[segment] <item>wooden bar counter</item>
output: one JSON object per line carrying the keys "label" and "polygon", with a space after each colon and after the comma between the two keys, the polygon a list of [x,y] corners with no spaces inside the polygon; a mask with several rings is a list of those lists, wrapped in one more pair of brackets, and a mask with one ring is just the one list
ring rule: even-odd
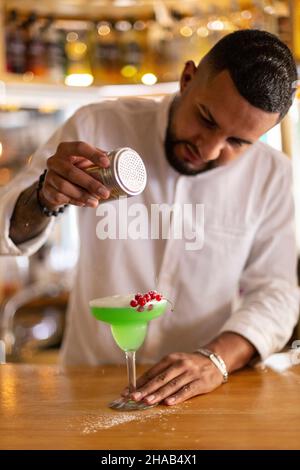
{"label": "wooden bar counter", "polygon": [[231,376],[228,383],[212,393],[195,398],[183,404],[173,407],[159,406],[146,411],[130,412],[121,412],[110,410],[107,405],[127,383],[125,367],[117,366],[68,368],[64,369],[56,366],[24,365],[0,365],[0,449],[211,449],[300,449],[300,366],[296,366],[280,375],[270,370],[264,371],[246,369]]}

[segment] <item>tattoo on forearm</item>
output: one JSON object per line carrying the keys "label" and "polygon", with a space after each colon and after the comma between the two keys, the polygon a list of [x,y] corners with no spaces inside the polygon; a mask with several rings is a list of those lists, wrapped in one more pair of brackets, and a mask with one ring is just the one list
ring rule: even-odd
{"label": "tattoo on forearm", "polygon": [[43,231],[49,222],[49,218],[45,217],[42,213],[37,203],[36,194],[37,182],[21,193],[16,203],[10,222],[10,227],[9,236],[16,245],[20,244],[33,238]]}

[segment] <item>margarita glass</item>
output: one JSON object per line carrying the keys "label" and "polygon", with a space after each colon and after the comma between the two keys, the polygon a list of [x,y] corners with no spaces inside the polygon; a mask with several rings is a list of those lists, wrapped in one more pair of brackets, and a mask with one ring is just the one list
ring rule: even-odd
{"label": "margarita glass", "polygon": [[[143,343],[146,335],[148,322],[160,316],[165,312],[167,304],[167,300],[163,298],[159,300],[153,299],[147,301],[145,305],[141,305],[131,306],[131,303],[135,304],[135,294],[125,295],[126,296],[117,295],[93,300],[89,303],[91,311],[95,318],[111,325],[111,329],[113,337],[118,346],[125,352],[129,387],[130,394],[136,390],[136,371],[135,358],[136,352]],[[154,406],[124,398],[119,398],[108,405],[114,409],[124,410],[145,409]],[[162,296],[158,295],[158,298]]]}

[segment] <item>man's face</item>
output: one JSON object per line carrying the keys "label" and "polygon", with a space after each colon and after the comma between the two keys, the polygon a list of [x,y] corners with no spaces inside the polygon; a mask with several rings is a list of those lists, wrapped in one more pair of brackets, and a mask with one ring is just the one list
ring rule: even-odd
{"label": "man's face", "polygon": [[266,112],[253,106],[240,95],[231,78],[229,72],[225,70],[216,75],[211,77],[208,72],[208,67],[205,63],[200,64],[198,72],[193,62],[188,62],[182,74],[180,95],[176,98],[171,108],[165,144],[168,161],[182,174],[191,175],[199,173],[233,161],[246,151],[249,147],[278,122],[279,114]]}

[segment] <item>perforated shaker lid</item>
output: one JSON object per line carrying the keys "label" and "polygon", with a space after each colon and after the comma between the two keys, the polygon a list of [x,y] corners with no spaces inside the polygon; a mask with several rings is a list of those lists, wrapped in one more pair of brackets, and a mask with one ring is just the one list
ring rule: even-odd
{"label": "perforated shaker lid", "polygon": [[133,195],[137,195],[143,192],[145,188],[147,181],[147,175],[145,166],[142,159],[137,152],[130,148],[122,148],[116,151],[114,162],[114,173],[120,187],[128,194]]}

